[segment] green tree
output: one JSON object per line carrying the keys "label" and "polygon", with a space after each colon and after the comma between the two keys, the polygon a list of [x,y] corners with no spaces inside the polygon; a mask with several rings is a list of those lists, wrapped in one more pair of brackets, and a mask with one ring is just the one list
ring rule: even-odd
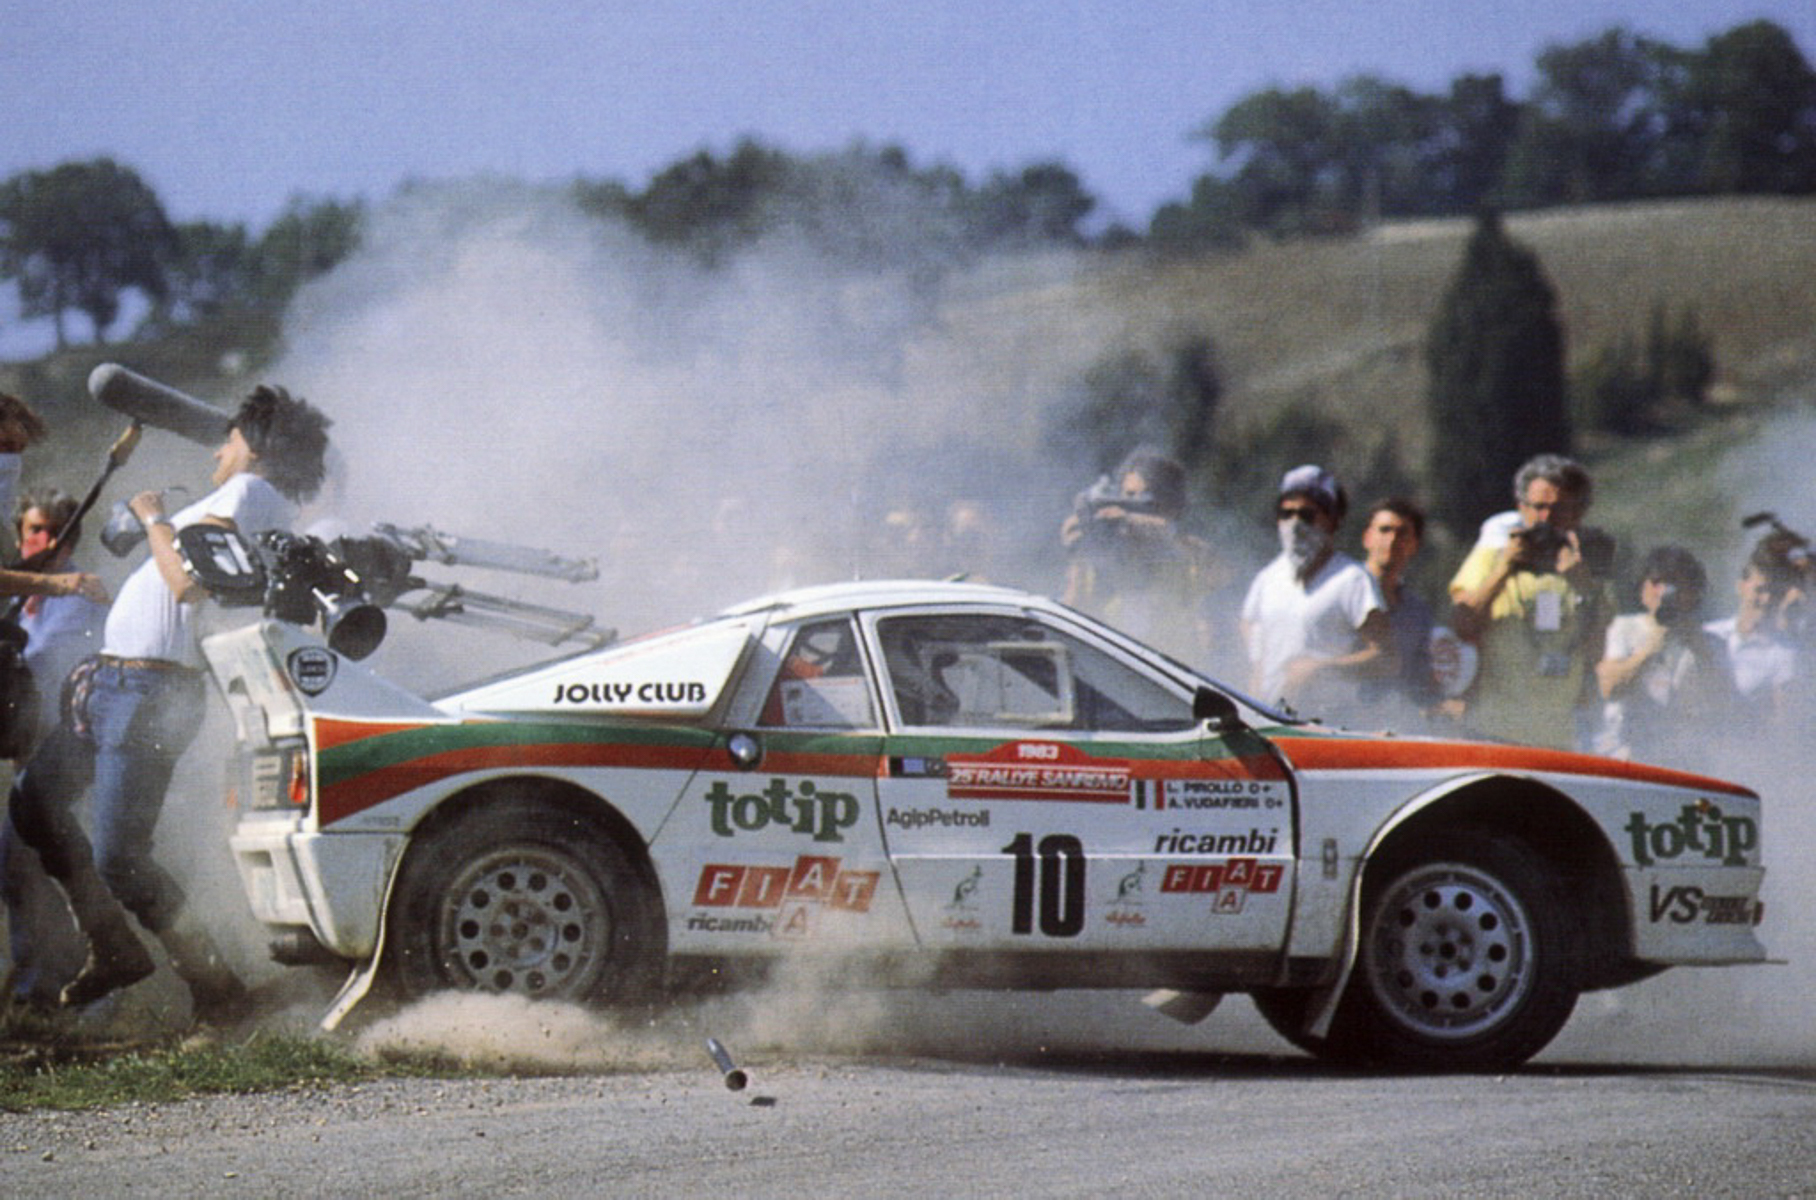
{"label": "green tree", "polygon": [[1695,407],[1704,403],[1715,374],[1716,362],[1713,339],[1703,328],[1694,307],[1686,307],[1674,320],[1665,304],[1654,305],[1649,325],[1646,347],[1647,371],[1657,397],[1663,401],[1676,401]]}
{"label": "green tree", "polygon": [[1589,203],[1640,195],[1661,132],[1657,83],[1672,54],[1667,47],[1615,27],[1596,37],[1577,44],[1548,46],[1537,58],[1539,81],[1509,156],[1506,193],[1509,204]]}
{"label": "green tree", "polygon": [[1208,174],[1196,178],[1187,202],[1168,202],[1157,209],[1149,224],[1148,241],[1154,249],[1164,252],[1194,252],[1206,249],[1240,250],[1246,240],[1242,217],[1242,204],[1233,184]]}
{"label": "green tree", "polygon": [[170,325],[215,318],[235,307],[255,302],[259,265],[255,247],[244,225],[199,221],[176,225],[171,250],[165,267],[166,293],[152,315],[157,324]]}
{"label": "green tree", "polygon": [[1772,22],[1759,19],[1710,38],[1703,54],[1689,56],[1682,95],[1688,118],[1702,138],[1696,183],[1700,190],[1718,193],[1805,193],[1816,190],[1816,74],[1788,33]]}
{"label": "green tree", "polygon": [[1630,333],[1624,333],[1613,341],[1596,347],[1571,378],[1573,413],[1578,427],[1618,434],[1638,434],[1649,429],[1658,397],[1656,383],[1634,338]]}
{"label": "green tree", "polygon": [[259,238],[254,250],[257,304],[274,311],[282,308],[300,286],[334,268],[358,248],[364,227],[365,213],[363,203],[295,197]]}
{"label": "green tree", "polygon": [[1078,225],[1095,207],[1096,199],[1085,189],[1076,173],[1061,163],[1043,161],[1015,173],[995,172],[978,191],[972,203],[974,233],[987,247],[1016,248],[1044,245],[1074,245],[1083,241]]}
{"label": "green tree", "polygon": [[1221,159],[1238,163],[1230,182],[1237,196],[1243,225],[1281,235],[1326,227],[1332,210],[1338,158],[1338,112],[1331,98],[1311,87],[1287,91],[1275,87],[1244,97],[1196,136],[1214,142]]}
{"label": "green tree", "polygon": [[792,166],[787,154],[746,138],[723,160],[705,149],[658,172],[643,191],[627,197],[627,214],[651,241],[686,246],[710,264],[720,262],[735,249],[754,240],[765,228],[764,207],[766,200],[784,188]]}
{"label": "green tree", "polygon": [[1523,105],[1507,97],[1501,75],[1465,75],[1453,80],[1447,97],[1439,105],[1434,193],[1440,197],[1437,210],[1448,213],[1472,212],[1494,199],[1506,171],[1509,153],[1521,125]]}
{"label": "green tree", "polygon": [[1331,199],[1335,206],[1353,220],[1430,213],[1441,195],[1434,185],[1434,170],[1439,150],[1442,106],[1439,101],[1376,77],[1364,75],[1349,79],[1339,86],[1334,97],[1334,175]]}
{"label": "green tree", "polygon": [[1571,438],[1564,374],[1564,338],[1555,310],[1555,295],[1535,255],[1509,238],[1497,213],[1488,210],[1479,217],[1459,267],[1441,299],[1428,336],[1426,355],[1429,377],[1428,405],[1433,432],[1430,469],[1436,514],[1460,535],[1469,533],[1482,518],[1505,507],[1513,475],[1522,462],[1539,452],[1569,453]]}
{"label": "green tree", "polygon": [[64,313],[73,308],[89,316],[96,344],[102,343],[121,310],[124,294],[136,290],[156,303],[166,291],[165,266],[176,235],[154,191],[133,171],[105,157],[17,175],[0,184],[0,277],[15,280],[23,315],[52,317],[58,346],[67,346]]}

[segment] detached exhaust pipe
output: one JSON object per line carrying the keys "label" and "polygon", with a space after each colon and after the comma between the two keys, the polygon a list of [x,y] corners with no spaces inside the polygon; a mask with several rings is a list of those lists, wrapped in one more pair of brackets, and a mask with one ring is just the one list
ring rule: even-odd
{"label": "detached exhaust pipe", "polygon": [[718,1039],[709,1037],[706,1042],[708,1051],[717,1067],[721,1070],[726,1087],[732,1092],[742,1091],[749,1084],[749,1075],[742,1069],[737,1067],[724,1046]]}

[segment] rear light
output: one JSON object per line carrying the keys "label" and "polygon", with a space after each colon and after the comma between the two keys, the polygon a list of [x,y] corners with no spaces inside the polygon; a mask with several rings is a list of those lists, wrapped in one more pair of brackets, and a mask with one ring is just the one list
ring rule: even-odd
{"label": "rear light", "polygon": [[293,811],[307,808],[310,800],[307,746],[302,740],[274,744],[254,751],[246,759],[239,794],[244,807],[253,810],[276,810]]}
{"label": "rear light", "polygon": [[291,805],[298,808],[306,808],[309,801],[309,793],[306,761],[306,754],[294,751],[291,755],[291,766],[287,797]]}

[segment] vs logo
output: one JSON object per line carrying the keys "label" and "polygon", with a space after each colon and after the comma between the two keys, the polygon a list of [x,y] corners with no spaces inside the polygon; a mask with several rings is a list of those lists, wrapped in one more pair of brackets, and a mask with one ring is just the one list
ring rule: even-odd
{"label": "vs logo", "polygon": [[1664,921],[1679,925],[1693,924],[1699,920],[1710,925],[1741,925],[1758,924],[1763,916],[1763,905],[1746,896],[1725,896],[1709,895],[1700,887],[1681,885],[1665,888],[1653,883],[1650,890],[1649,916],[1654,924]]}

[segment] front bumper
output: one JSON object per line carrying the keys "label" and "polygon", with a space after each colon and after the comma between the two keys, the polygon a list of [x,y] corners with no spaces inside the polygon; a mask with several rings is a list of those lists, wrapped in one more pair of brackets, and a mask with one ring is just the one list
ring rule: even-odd
{"label": "front bumper", "polygon": [[1765,914],[1759,897],[1765,872],[1763,867],[1721,867],[1660,870],[1656,868],[1628,869],[1625,873],[1635,933],[1635,955],[1639,960],[1672,965],[1731,965],[1766,961],[1768,953],[1755,932]]}

